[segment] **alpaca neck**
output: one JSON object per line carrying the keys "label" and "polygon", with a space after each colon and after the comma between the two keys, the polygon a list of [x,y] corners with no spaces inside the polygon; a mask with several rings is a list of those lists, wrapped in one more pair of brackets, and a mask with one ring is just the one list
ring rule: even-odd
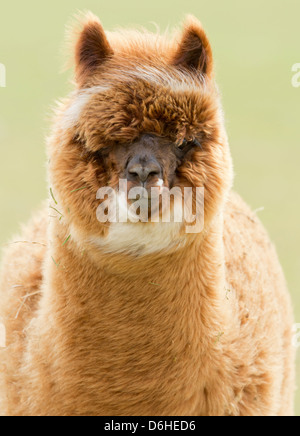
{"label": "alpaca neck", "polygon": [[[101,261],[94,263],[88,252],[83,252],[70,240],[62,247],[59,229],[54,227],[53,239],[60,242],[53,245],[49,262],[48,275],[40,313],[48,320],[40,319],[40,327],[47,325],[45,335],[51,337],[53,344],[52,356],[56,367],[64,368],[64,377],[74,378],[74,372],[78,375],[78,383],[91,379],[90,389],[95,389],[94,395],[102,397],[103,412],[107,414],[127,412],[135,413],[135,406],[140,405],[140,413],[155,413],[155,401],[147,402],[145,398],[156,399],[160,411],[184,413],[180,399],[183,395],[191,401],[190,408],[196,406],[197,383],[203,383],[204,358],[217,362],[219,350],[218,343],[228,327],[229,309],[226,305],[221,219],[216,224],[203,236],[190,245],[166,256],[151,256],[139,258],[103,256]],[[64,344],[63,348],[55,349],[56,333],[59,337],[59,342]],[[119,408],[113,410],[110,400],[106,398],[109,392],[114,399],[112,403]],[[191,386],[195,388],[195,396],[191,390]],[[172,392],[172,400],[170,403],[170,388]],[[178,383],[178,373],[181,378]],[[124,391],[119,386],[124,386]]]}

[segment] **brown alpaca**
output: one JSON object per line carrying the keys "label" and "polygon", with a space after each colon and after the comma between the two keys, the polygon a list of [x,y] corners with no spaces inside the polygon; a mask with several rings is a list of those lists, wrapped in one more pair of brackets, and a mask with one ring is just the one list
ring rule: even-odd
{"label": "brown alpaca", "polygon": [[[293,415],[294,377],[294,351],[292,345],[292,313],[290,299],[275,250],[260,222],[239,197],[232,192],[232,166],[219,97],[214,80],[211,46],[199,22],[190,16],[187,20],[183,32],[170,39],[145,32],[125,31],[106,35],[97,18],[88,14],[75,42],[76,91],[60,105],[48,145],[51,208],[45,207],[23,231],[22,236],[7,250],[1,274],[0,315],[7,332],[7,347],[0,351],[0,411],[5,415],[279,415]],[[201,233],[189,234],[183,231],[184,223],[100,223],[95,216],[100,202],[95,195],[101,186],[117,187],[120,178],[127,178],[130,187],[145,183],[149,189],[160,182],[167,187],[205,187],[204,228]]]}

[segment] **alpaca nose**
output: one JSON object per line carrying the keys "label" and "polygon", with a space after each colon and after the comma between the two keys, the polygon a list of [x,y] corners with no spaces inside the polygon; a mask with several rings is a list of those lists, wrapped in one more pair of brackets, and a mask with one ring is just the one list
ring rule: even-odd
{"label": "alpaca nose", "polygon": [[161,168],[159,164],[155,159],[149,161],[141,163],[142,162],[130,162],[127,168],[128,175],[129,175],[131,179],[135,179],[136,180],[138,179],[143,183],[147,182],[149,178],[156,177],[161,177],[162,172]]}

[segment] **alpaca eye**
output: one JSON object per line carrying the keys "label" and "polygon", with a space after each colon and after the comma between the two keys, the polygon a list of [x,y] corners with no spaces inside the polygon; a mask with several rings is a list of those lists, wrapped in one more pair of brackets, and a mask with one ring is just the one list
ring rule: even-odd
{"label": "alpaca eye", "polygon": [[201,143],[196,139],[189,141],[185,139],[179,147],[179,149],[183,151],[187,151],[194,147],[198,147],[198,148],[202,149]]}
{"label": "alpaca eye", "polygon": [[179,145],[179,149],[182,150],[186,148],[188,144],[188,141],[187,140],[183,140],[183,142]]}
{"label": "alpaca eye", "polygon": [[195,138],[192,142],[192,146],[194,147],[198,147],[198,148],[202,149],[202,146],[200,142],[196,139]]}

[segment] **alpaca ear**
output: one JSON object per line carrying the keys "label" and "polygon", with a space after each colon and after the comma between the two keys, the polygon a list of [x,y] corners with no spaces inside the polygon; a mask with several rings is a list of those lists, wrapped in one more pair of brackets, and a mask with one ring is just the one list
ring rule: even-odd
{"label": "alpaca ear", "polygon": [[211,46],[200,22],[194,16],[189,16],[186,21],[180,43],[173,56],[172,63],[175,66],[184,68],[190,70],[198,71],[207,76],[211,76],[213,72],[213,62]]}
{"label": "alpaca ear", "polygon": [[76,81],[81,87],[91,74],[93,74],[97,68],[113,55],[113,51],[106,37],[103,27],[97,17],[90,13],[88,13],[85,18],[82,29],[77,40],[75,48],[75,67]]}

